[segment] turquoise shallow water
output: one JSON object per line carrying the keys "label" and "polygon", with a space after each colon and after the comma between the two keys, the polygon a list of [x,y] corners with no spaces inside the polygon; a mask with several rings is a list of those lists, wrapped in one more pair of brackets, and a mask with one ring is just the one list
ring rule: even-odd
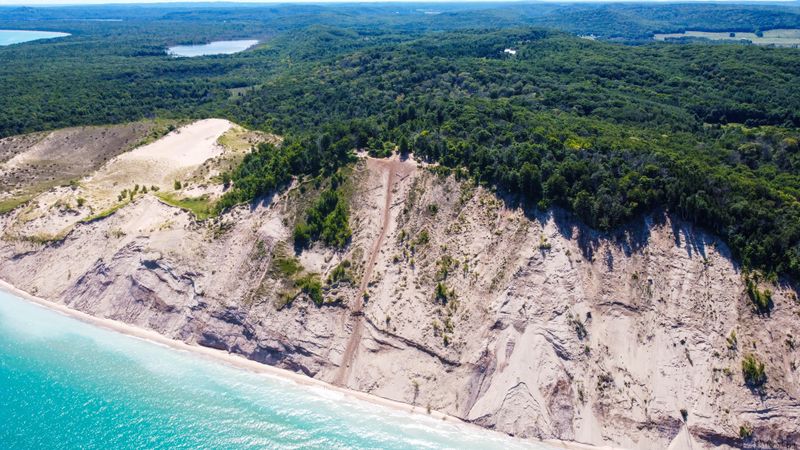
{"label": "turquoise shallow water", "polygon": [[4,46],[14,44],[26,42],[41,39],[48,39],[69,36],[69,34],[67,33],[40,31],[18,30],[0,30],[0,46]]}
{"label": "turquoise shallow water", "polygon": [[168,54],[179,57],[190,57],[225,54],[232,54],[240,52],[257,44],[258,40],[236,40],[232,41],[217,41],[201,45],[196,45],[176,46],[168,48]]}
{"label": "turquoise shallow water", "polygon": [[470,426],[458,425],[365,402],[319,387],[302,386],[282,378],[249,372],[198,356],[87,324],[0,291],[0,447],[19,449],[95,448],[99,449],[264,448],[435,448],[482,449],[549,448]]}

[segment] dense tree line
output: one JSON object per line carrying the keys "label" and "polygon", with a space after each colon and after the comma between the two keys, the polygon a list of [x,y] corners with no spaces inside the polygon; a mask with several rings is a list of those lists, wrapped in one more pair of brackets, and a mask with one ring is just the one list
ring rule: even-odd
{"label": "dense tree line", "polygon": [[349,224],[349,206],[341,191],[332,188],[323,191],[320,196],[309,209],[304,220],[295,226],[293,233],[293,238],[296,246],[306,247],[313,242],[320,241],[327,245],[340,248],[345,246],[349,241],[352,234]]}
{"label": "dense tree line", "polygon": [[[797,133],[799,96],[791,87],[800,75],[797,51],[736,46],[662,45],[630,47],[590,42],[539,29],[495,32],[458,32],[366,48],[328,61],[306,65],[274,79],[231,104],[231,110],[251,124],[287,133],[308,133],[337,122],[362,137],[351,145],[376,151],[405,146],[420,156],[452,168],[463,168],[479,182],[497,186],[543,208],[555,205],[574,211],[586,224],[607,231],[656,208],[666,208],[721,235],[731,247],[735,255],[748,266],[800,274],[800,222]],[[518,49],[517,57],[503,56],[507,46]]]}
{"label": "dense tree line", "polygon": [[[38,8],[22,7],[0,7],[0,29],[33,29],[71,32],[71,37],[0,48],[0,137],[21,133],[74,125],[116,123],[155,116],[200,117],[216,112],[241,90],[260,85],[288,68],[393,43],[414,41],[428,33],[482,27],[492,30],[533,25],[626,40],[649,39],[652,33],[690,29],[751,31],[781,27],[800,27],[800,8],[769,5],[583,5],[529,4],[483,5],[437,4],[425,9],[417,5],[302,5],[230,7],[232,6],[164,5],[153,6],[119,5]],[[215,39],[262,39],[262,48],[237,55],[190,59],[169,59],[164,50],[170,45],[208,42]],[[758,67],[739,61],[742,80],[732,80],[744,91],[737,97],[724,96],[726,103],[720,111],[710,107],[701,113],[736,122],[753,118],[766,122],[773,117],[759,118],[758,105],[741,104],[755,87],[748,84]],[[603,103],[591,102],[580,90],[594,87],[570,85],[560,93],[549,92],[553,101],[572,102],[576,108],[605,108],[610,114],[633,114],[616,106],[635,97],[644,98],[648,91],[620,98],[620,91]],[[639,54],[622,51],[606,57],[613,61],[590,61],[586,66],[601,73],[581,73],[585,61],[577,60],[558,70],[575,72],[576,78],[592,84],[594,76],[619,69],[614,59],[627,55],[627,71],[636,72]],[[449,58],[468,50],[456,40],[446,39],[447,49],[430,40],[425,44],[431,55]],[[692,64],[698,75],[712,77],[721,69],[699,59]],[[496,80],[495,96],[519,87],[504,80]],[[665,79],[677,89],[694,88],[681,79]],[[567,54],[584,57],[586,53],[567,48]],[[779,66],[787,61],[775,61],[767,67]],[[719,85],[734,84],[719,77]],[[693,50],[675,49],[679,52],[695,54]],[[647,114],[670,113],[663,110]],[[748,52],[735,57],[749,57]]]}
{"label": "dense tree line", "polygon": [[[101,26],[93,22],[48,19],[48,27],[75,33],[69,38],[0,48],[0,136],[70,125],[117,122],[153,116],[203,117],[222,116],[255,128],[278,132],[287,138],[280,147],[262,145],[228,176],[233,184],[217,206],[219,211],[284,187],[293,176],[330,176],[350,160],[351,151],[359,147],[381,155],[396,147],[451,168],[543,208],[560,205],[597,229],[610,230],[657,208],[666,208],[721,235],[744,265],[800,276],[800,185],[798,141],[800,117],[800,54],[797,50],[735,45],[674,44],[622,45],[585,40],[556,31],[515,26],[544,20],[561,6],[522,6],[477,10],[455,5],[433,17],[406,9],[396,15],[385,6],[365,7],[364,13],[346,9],[309,7],[198,10],[162,9],[152,17]],[[571,23],[584,35],[598,29],[590,14],[606,13],[626,36],[636,39],[640,30],[665,23],[707,29],[764,17],[765,23],[790,25],[796,10],[790,8],[701,5],[668,5],[657,14],[640,5],[591,5],[575,9]],[[219,37],[251,37],[256,32],[267,38],[260,48],[236,55],[185,59],[170,58],[162,51],[169,44],[206,41]],[[342,230],[342,200],[336,194],[324,194],[305,221],[298,241],[321,239],[340,246],[346,236],[324,231],[327,219]],[[648,15],[658,18],[655,25],[634,18]],[[3,22],[3,28],[23,27],[21,22]],[[517,51],[513,57],[503,52],[507,47]],[[625,32],[631,19],[639,24]]]}
{"label": "dense tree line", "polygon": [[350,136],[346,128],[329,127],[333,133],[322,133],[319,139],[314,140],[310,135],[299,138],[288,137],[279,147],[263,142],[253,151],[247,154],[241,164],[230,174],[223,174],[227,182],[232,182],[233,186],[225,193],[215,207],[219,213],[230,207],[271,193],[287,184],[293,176],[302,175],[333,175],[338,168],[352,160],[351,151],[355,141]]}
{"label": "dense tree line", "polygon": [[648,4],[644,2],[625,4],[606,4],[598,2],[576,8],[572,5],[563,6],[531,21],[537,25],[555,28],[580,34],[588,34],[587,30],[591,30],[591,34],[601,38],[631,41],[648,41],[654,33],[670,33],[683,32],[688,30],[709,31],[755,32],[764,30],[800,27],[800,10],[794,5],[781,6],[771,5],[713,4]]}

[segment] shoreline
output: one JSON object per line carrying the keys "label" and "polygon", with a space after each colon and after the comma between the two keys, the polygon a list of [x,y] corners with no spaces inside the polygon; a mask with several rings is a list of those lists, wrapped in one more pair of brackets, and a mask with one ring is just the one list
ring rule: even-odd
{"label": "shoreline", "polygon": [[118,333],[168,347],[174,350],[189,352],[196,356],[242,370],[276,377],[296,383],[297,385],[318,387],[338,393],[350,398],[405,412],[412,415],[419,414],[470,428],[475,427],[481,430],[501,434],[519,440],[520,442],[541,443],[552,447],[573,450],[612,449],[612,447],[602,447],[576,442],[551,439],[543,440],[521,438],[479,426],[452,415],[435,410],[429,410],[413,405],[389,399],[368,393],[342,387],[284,369],[253,361],[243,356],[170,338],[159,333],[112,319],[96,317],[84,312],[38,297],[20,289],[0,278],[0,290],[47,309],[88,324]]}

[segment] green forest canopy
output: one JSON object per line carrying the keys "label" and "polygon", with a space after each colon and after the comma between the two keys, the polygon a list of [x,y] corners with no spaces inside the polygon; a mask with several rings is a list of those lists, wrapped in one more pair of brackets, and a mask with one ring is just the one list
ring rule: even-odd
{"label": "green forest canopy", "polygon": [[[331,174],[349,161],[352,148],[410,147],[420,157],[466,171],[474,178],[545,208],[555,205],[571,210],[586,223],[600,230],[611,230],[644,213],[663,207],[722,236],[745,266],[800,276],[800,90],[800,50],[736,45],[650,43],[634,46],[582,39],[566,33],[529,26],[538,23],[583,34],[605,35],[591,19],[601,13],[617,17],[617,37],[634,43],[653,31],[679,31],[682,26],[741,29],[759,19],[768,25],[797,26],[796,8],[668,5],[659,8],[639,5],[595,6],[570,8],[571,20],[559,22],[555,6],[477,9],[457,7],[434,16],[407,10],[396,16],[376,5],[360,10],[294,6],[262,11],[256,8],[195,10],[155,8],[123,22],[103,23],[45,17],[48,28],[74,32],[73,37],[0,48],[0,136],[72,125],[119,122],[154,116],[179,117],[222,116],[249,126],[286,135],[285,145],[276,149],[264,145],[231,174],[235,185],[220,204],[220,209],[275,190],[295,174]],[[170,44],[257,36],[266,42],[257,49],[230,56],[174,59],[162,52]],[[7,15],[0,8],[0,27],[23,26]],[[515,57],[503,53],[505,47],[517,49]],[[112,12],[127,14],[122,6]]]}

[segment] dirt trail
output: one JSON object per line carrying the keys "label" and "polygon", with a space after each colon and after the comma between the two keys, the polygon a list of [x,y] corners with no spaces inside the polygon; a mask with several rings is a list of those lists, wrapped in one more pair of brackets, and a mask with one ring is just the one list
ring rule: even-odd
{"label": "dirt trail", "polygon": [[364,305],[363,298],[368,289],[374,267],[382,245],[388,231],[391,217],[391,210],[392,196],[398,174],[402,179],[409,175],[413,169],[413,163],[405,163],[396,157],[386,160],[373,160],[381,170],[388,170],[388,178],[386,184],[385,198],[379,234],[375,240],[369,254],[360,286],[358,298],[354,302],[351,312],[351,316],[354,321],[352,333],[348,341],[337,376],[333,382],[337,385],[345,385],[351,365],[354,360],[363,332],[362,310]]}

